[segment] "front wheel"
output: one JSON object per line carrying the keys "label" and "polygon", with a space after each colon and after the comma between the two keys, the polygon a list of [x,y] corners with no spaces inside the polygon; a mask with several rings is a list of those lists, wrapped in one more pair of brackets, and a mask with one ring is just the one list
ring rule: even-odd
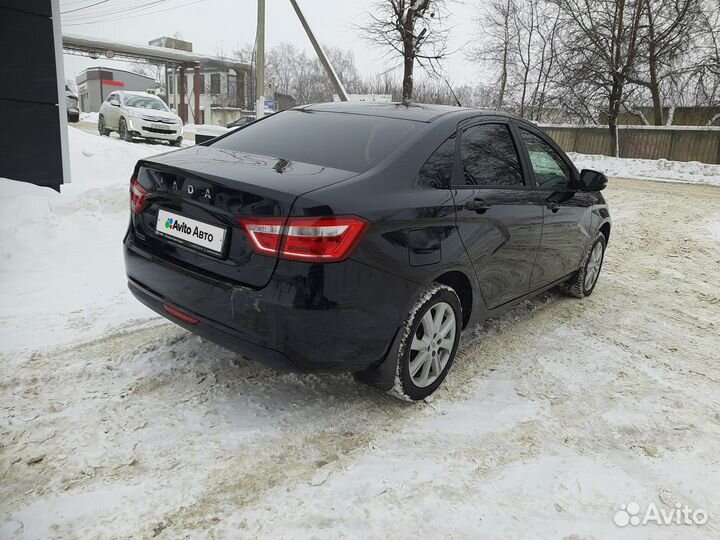
{"label": "front wheel", "polygon": [[98,130],[100,135],[103,136],[109,136],[110,132],[110,131],[106,126],[104,117],[101,114],[98,119]]}
{"label": "front wheel", "polygon": [[435,283],[422,293],[405,320],[393,388],[388,392],[393,396],[410,401],[422,400],[432,394],[441,384],[452,366],[457,350],[461,332],[462,310],[458,296],[451,287]]}
{"label": "front wheel", "polygon": [[173,146],[177,147],[181,145],[183,139],[184,138],[180,137],[179,138],[175,140],[170,142],[171,146]]}
{"label": "front wheel", "polygon": [[121,139],[128,142],[132,142],[133,138],[132,137],[132,133],[128,130],[126,122],[124,118],[120,119],[120,120],[118,133]]}
{"label": "front wheel", "polygon": [[603,233],[598,233],[585,255],[579,271],[567,282],[561,286],[561,290],[567,294],[579,298],[583,298],[589,296],[593,291],[597,283],[603,263],[606,244],[606,239]]}

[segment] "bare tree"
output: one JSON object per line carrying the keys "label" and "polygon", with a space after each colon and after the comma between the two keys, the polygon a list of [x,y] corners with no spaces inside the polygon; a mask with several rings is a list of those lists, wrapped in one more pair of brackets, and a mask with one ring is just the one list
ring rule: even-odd
{"label": "bare tree", "polygon": [[164,78],[165,70],[164,65],[154,64],[139,60],[131,61],[131,72],[147,77],[152,78],[157,84],[161,86],[165,84]]}
{"label": "bare tree", "polygon": [[368,24],[360,28],[363,38],[374,45],[384,48],[391,54],[401,55],[403,68],[402,97],[403,102],[408,102],[413,98],[414,74],[414,66],[416,61],[429,72],[438,72],[439,62],[446,56],[447,48],[448,29],[442,29],[445,12],[445,0],[377,0],[373,5],[372,12],[368,13],[369,20]]}
{"label": "bare tree", "polygon": [[514,29],[511,24],[516,8],[517,0],[495,0],[482,7],[479,15],[474,21],[478,30],[476,34],[476,42],[465,55],[468,60],[482,63],[495,71],[498,82],[498,88],[494,106],[500,110],[504,104],[508,79],[508,71],[511,61],[511,48],[515,40]]}
{"label": "bare tree", "polygon": [[499,80],[495,107],[508,107],[513,109],[521,116],[540,121],[545,106],[549,101],[552,88],[551,82],[557,71],[557,54],[562,23],[559,6],[544,0],[496,0],[483,8],[475,21],[478,28],[476,42],[467,55],[469,59],[480,62],[495,71]]}
{"label": "bare tree", "polygon": [[645,8],[645,0],[558,0],[568,25],[566,34],[562,78],[563,85],[589,112],[597,104],[592,102],[601,97],[606,104],[604,113],[610,129],[611,153],[619,157],[618,118],[622,104],[626,99],[626,86],[631,75],[634,71],[638,52],[642,18]]}
{"label": "bare tree", "polygon": [[[275,91],[293,96],[298,104],[305,104],[332,100],[333,88],[324,69],[314,54],[310,55],[288,43],[282,43],[267,51],[266,57],[266,84]],[[361,79],[351,52],[333,48],[325,48],[326,52],[344,87],[350,92],[356,91],[361,85]]]}
{"label": "bare tree", "polygon": [[642,11],[642,38],[640,42],[638,58],[633,74],[628,81],[649,90],[653,107],[653,120],[655,125],[664,125],[663,110],[662,87],[666,80],[680,76],[687,67],[683,60],[688,60],[688,48],[692,40],[694,28],[701,13],[700,0],[647,0]]}
{"label": "bare tree", "polygon": [[693,43],[694,54],[689,77],[691,81],[692,95],[696,104],[716,105],[720,103],[720,0],[706,0],[702,5],[702,11],[697,21]]}

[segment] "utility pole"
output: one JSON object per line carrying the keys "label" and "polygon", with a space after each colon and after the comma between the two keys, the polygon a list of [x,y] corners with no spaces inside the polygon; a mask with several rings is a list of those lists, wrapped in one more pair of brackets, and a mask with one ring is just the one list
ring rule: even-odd
{"label": "utility pole", "polygon": [[316,39],[299,6],[296,0],[290,0],[291,3],[313,47],[331,82],[341,101],[348,101],[348,97],[344,87],[338,77],[324,51]]}
{"label": "utility pole", "polygon": [[264,59],[265,53],[264,49],[265,41],[265,0],[258,0],[257,17],[257,32],[256,55],[256,95],[257,99],[256,104],[256,118],[259,119],[264,116],[264,103],[265,99],[264,94]]}

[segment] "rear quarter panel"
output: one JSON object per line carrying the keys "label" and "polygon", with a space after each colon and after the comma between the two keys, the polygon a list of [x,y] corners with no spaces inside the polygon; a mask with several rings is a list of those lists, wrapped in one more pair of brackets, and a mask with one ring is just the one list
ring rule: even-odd
{"label": "rear quarter panel", "polygon": [[447,271],[461,271],[472,284],[474,299],[481,298],[468,256],[457,231],[455,206],[450,190],[419,186],[416,181],[419,170],[433,151],[456,131],[458,120],[449,120],[431,124],[415,139],[404,144],[388,159],[367,173],[337,184],[301,195],[294,203],[291,215],[353,214],[369,220],[372,224],[366,235],[351,256],[351,260],[403,279],[412,284],[404,295],[403,304],[398,311],[398,324],[402,321],[422,289]]}

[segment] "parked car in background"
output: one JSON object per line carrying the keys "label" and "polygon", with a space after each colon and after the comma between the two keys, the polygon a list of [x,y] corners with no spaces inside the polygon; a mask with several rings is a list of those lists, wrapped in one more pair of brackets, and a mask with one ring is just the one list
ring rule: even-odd
{"label": "parked car in background", "polygon": [[66,101],[67,121],[71,123],[75,123],[79,122],[80,116],[79,104],[79,100],[77,96],[73,94],[70,90],[66,88]]}
{"label": "parked car in background", "polygon": [[167,141],[174,146],[178,146],[182,143],[183,123],[179,116],[169,109],[159,97],[141,92],[117,91],[110,93],[100,107],[98,122],[98,130],[101,135],[108,136],[112,131],[116,131],[123,140],[131,141],[135,138],[141,138]]}
{"label": "parked car in background", "polygon": [[225,126],[228,128],[235,128],[244,126],[249,124],[255,121],[257,119],[253,116],[247,116],[245,117],[241,117],[230,123]]}
{"label": "parked car in background", "polygon": [[455,107],[382,103],[335,103],[306,106],[281,112],[201,145],[139,161],[130,185],[131,220],[124,244],[129,289],[139,300],[177,324],[259,361],[284,369],[353,371],[362,380],[404,399],[419,400],[429,396],[443,382],[455,358],[461,331],[555,285],[580,299],[594,292],[612,226],[607,205],[601,193],[608,181],[601,172],[577,169],[564,152],[536,125],[508,115]]}

